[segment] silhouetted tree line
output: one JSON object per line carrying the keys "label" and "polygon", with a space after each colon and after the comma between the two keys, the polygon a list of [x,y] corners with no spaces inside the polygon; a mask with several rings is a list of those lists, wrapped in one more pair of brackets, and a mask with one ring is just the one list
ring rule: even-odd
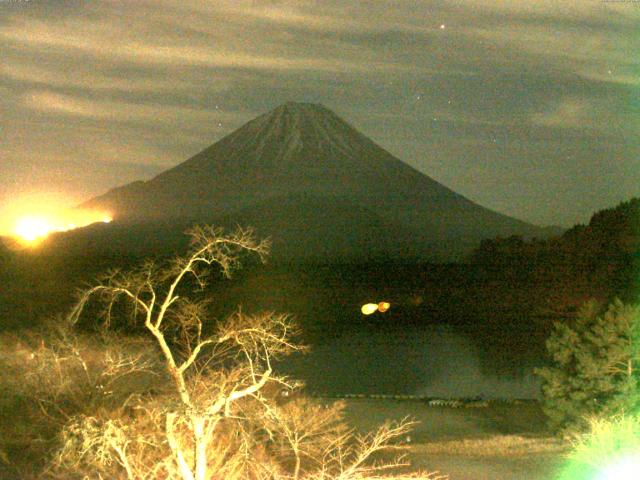
{"label": "silhouetted tree line", "polygon": [[636,299],[639,292],[637,282],[640,263],[640,198],[634,198],[615,207],[595,212],[588,225],[577,224],[560,236],[546,240],[526,240],[518,236],[483,241],[470,257],[471,263],[487,270],[502,271],[506,274],[561,286],[558,301],[564,304],[590,297],[607,300],[617,297],[630,300]]}

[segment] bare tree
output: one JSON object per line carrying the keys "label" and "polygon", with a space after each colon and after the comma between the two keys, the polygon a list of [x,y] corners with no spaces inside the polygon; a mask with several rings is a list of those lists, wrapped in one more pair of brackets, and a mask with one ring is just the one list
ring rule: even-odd
{"label": "bare tree", "polygon": [[[189,299],[194,287],[203,288],[212,266],[217,266],[226,277],[238,266],[241,253],[250,251],[263,260],[268,251],[268,242],[256,242],[251,231],[239,229],[228,236],[219,229],[206,226],[191,229],[191,252],[163,267],[148,262],[132,272],[111,272],[100,280],[99,284],[82,292],[69,318],[74,323],[78,321],[93,297],[99,299],[105,307],[100,314],[106,327],[123,303],[129,306],[129,320],[143,325],[158,347],[170,385],[157,394],[131,394],[117,411],[101,415],[81,414],[70,419],[62,432],[62,445],[51,473],[72,471],[81,476],[88,473],[114,478],[176,478],[187,480],[250,478],[261,479],[343,479],[380,478],[385,471],[405,465],[403,458],[367,466],[367,460],[374,454],[391,446],[392,440],[404,434],[412,424],[406,421],[394,426],[386,426],[371,436],[357,437],[341,423],[340,408],[315,405],[306,400],[278,401],[280,392],[294,392],[298,383],[274,372],[273,361],[304,348],[292,341],[297,331],[290,316],[272,313],[246,315],[238,311],[207,334],[207,301]],[[140,367],[135,356],[114,363],[113,375],[122,370],[126,373]],[[425,473],[419,478],[432,478]]]}

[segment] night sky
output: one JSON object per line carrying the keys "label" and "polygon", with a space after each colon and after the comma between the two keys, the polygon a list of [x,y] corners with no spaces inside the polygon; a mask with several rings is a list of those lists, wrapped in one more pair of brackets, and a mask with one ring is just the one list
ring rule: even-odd
{"label": "night sky", "polygon": [[149,177],[188,158],[249,120],[288,100],[322,103],[405,162],[482,205],[539,225],[586,223],[592,213],[640,193],[640,2],[587,0],[354,1],[336,0],[243,1],[239,0],[192,1],[176,0],[84,1],[0,0],[0,214],[40,200],[70,205],[124,183]]}

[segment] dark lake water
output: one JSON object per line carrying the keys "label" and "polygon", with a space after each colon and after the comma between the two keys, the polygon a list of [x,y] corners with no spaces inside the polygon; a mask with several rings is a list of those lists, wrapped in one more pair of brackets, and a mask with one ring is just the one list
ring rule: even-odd
{"label": "dark lake water", "polygon": [[472,397],[493,398],[539,398],[539,385],[533,374],[533,361],[514,357],[514,365],[507,371],[490,357],[490,353],[477,348],[472,340],[457,332],[449,325],[434,325],[425,327],[396,330],[356,331],[314,346],[308,354],[290,360],[284,366],[284,370],[305,381],[310,391],[322,394],[393,394],[418,395],[448,398]]}

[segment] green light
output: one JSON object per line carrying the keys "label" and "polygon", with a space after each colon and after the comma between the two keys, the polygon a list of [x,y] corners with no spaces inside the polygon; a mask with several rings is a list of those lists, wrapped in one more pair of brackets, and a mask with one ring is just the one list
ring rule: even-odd
{"label": "green light", "polygon": [[619,415],[608,419],[596,419],[591,422],[591,432],[580,439],[576,444],[567,464],[557,480],[635,480],[640,479],[640,417]]}
{"label": "green light", "polygon": [[640,476],[640,454],[626,456],[611,464],[602,469],[593,480],[637,480]]}

